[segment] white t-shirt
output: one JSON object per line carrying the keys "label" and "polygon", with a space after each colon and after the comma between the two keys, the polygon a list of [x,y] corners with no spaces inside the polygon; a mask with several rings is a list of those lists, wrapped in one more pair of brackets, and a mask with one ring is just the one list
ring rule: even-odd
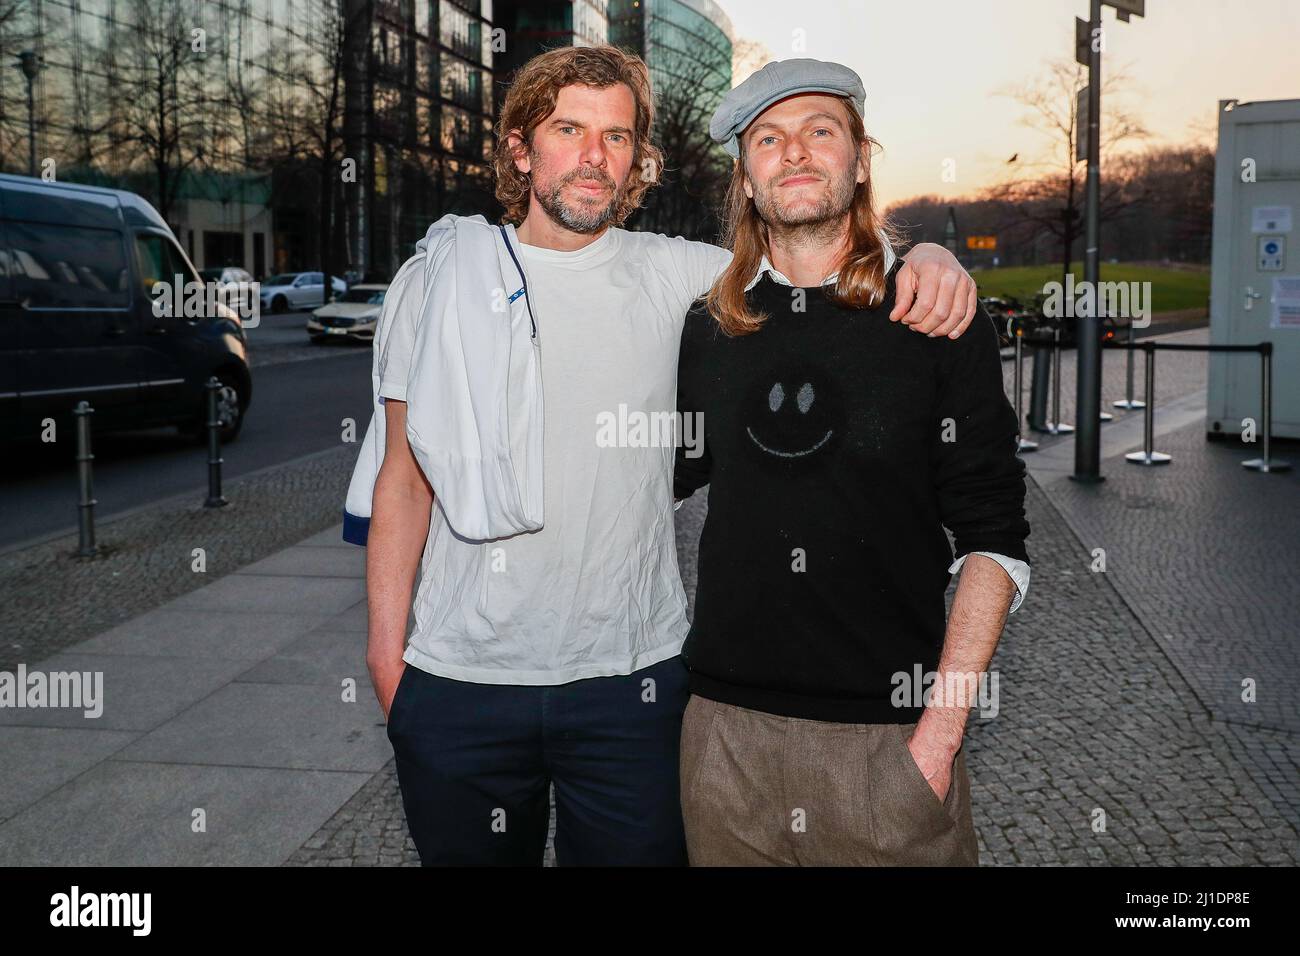
{"label": "white t-shirt", "polygon": [[[492,542],[468,541],[454,534],[439,507],[433,509],[414,606],[415,626],[403,660],[433,674],[471,682],[546,685],[591,677],[627,674],[678,654],[689,627],[675,549],[672,485],[675,450],[660,429],[636,429],[637,415],[675,413],[677,363],[684,315],[730,260],[730,253],[714,245],[610,228],[581,251],[564,252],[520,245],[540,347],[544,411],[544,528]],[[379,348],[382,396],[403,399],[422,293],[423,269],[403,269],[387,292],[397,303]]]}

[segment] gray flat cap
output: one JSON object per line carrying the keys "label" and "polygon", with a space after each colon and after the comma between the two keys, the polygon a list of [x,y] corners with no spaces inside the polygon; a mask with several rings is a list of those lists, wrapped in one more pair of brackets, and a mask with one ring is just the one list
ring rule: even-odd
{"label": "gray flat cap", "polygon": [[806,58],[770,62],[725,95],[710,122],[710,134],[732,157],[739,157],[738,137],[760,113],[778,101],[796,94],[817,92],[848,97],[861,117],[864,110],[865,90],[858,73],[841,64]]}

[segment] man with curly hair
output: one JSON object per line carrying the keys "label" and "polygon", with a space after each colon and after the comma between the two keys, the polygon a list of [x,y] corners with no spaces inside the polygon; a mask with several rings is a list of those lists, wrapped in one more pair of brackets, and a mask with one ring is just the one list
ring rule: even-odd
{"label": "man with curly hair", "polygon": [[[408,824],[424,864],[539,865],[547,836],[550,783],[556,793],[556,861],[561,864],[686,864],[678,784],[679,736],[689,688],[680,652],[689,624],[674,546],[672,443],[601,440],[601,425],[612,415],[675,412],[678,349],[686,312],[726,266],[731,255],[717,246],[619,228],[658,179],[662,160],[651,139],[655,108],[648,72],[640,58],[609,46],[553,49],[520,68],[503,106],[498,123],[497,193],[518,241],[528,300],[536,319],[544,395],[544,528],[494,541],[467,541],[448,525],[406,438],[407,386],[426,271],[408,261],[391,284],[376,340],[387,436],[384,459],[375,483],[368,547],[368,668],[389,724]],[[911,312],[901,295],[896,317],[922,332],[961,334],[974,309],[974,285],[947,252],[931,245],[911,252],[900,284],[917,292]],[[414,632],[404,640],[418,570]]]}

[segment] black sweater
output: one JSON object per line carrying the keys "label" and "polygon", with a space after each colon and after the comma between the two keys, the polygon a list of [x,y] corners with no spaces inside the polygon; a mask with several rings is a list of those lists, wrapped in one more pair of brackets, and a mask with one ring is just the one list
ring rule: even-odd
{"label": "black sweater", "polygon": [[702,413],[704,455],[678,449],[674,494],[680,498],[710,484],[708,513],[700,543],[693,623],[684,650],[693,693],[722,702],[787,716],[854,723],[911,722],[921,715],[909,692],[905,706],[894,706],[895,674],[936,669],[946,628],[945,595],[954,554],[943,527],[953,531],[957,555],[986,550],[1025,561],[1024,465],[1016,453],[1017,419],[1004,393],[996,329],[982,307],[964,336],[931,338],[889,321],[898,262],[889,275],[887,296],[877,308],[858,310],[836,306],[821,289],[803,289],[805,311],[795,311],[796,291],[765,276],[749,293],[750,305],[770,317],[759,332],[727,337],[698,301],[685,322],[679,365],[679,411]]}

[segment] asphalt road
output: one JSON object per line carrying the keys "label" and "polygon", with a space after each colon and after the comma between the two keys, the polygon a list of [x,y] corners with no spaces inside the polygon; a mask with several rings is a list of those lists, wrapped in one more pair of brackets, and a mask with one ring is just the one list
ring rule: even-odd
{"label": "asphalt road", "polygon": [[266,313],[259,316],[257,325],[246,329],[251,352],[291,345],[298,345],[306,342],[305,324],[311,313],[305,310],[280,314]]}
{"label": "asphalt road", "polygon": [[[360,442],[369,419],[370,347],[343,343],[310,346],[303,328],[307,312],[263,316],[259,326],[248,331],[254,383],[253,401],[239,439],[223,448],[223,479],[227,479],[339,446],[344,418],[356,419],[356,440]],[[206,495],[206,447],[181,438],[173,428],[98,436],[93,449],[96,517],[102,519],[177,494],[192,493],[200,504]],[[0,550],[76,529],[78,498],[74,446],[67,442],[56,446],[26,443],[4,449],[6,461],[0,480],[4,504],[0,508]],[[1204,318],[1178,315],[1144,330],[1140,337],[1205,324]]]}
{"label": "asphalt road", "polygon": [[[248,331],[253,364],[253,398],[239,438],[223,447],[223,480],[339,446],[344,418],[356,419],[356,441],[361,441],[370,416],[370,347],[305,346],[304,314],[264,317],[262,327]],[[174,428],[162,428],[95,437],[94,486],[97,520],[174,495],[193,492],[197,504],[207,496],[207,447],[180,437]],[[6,462],[0,482],[4,502],[0,524],[0,550],[76,528],[78,495],[74,443],[51,445],[33,442],[5,447]]]}

